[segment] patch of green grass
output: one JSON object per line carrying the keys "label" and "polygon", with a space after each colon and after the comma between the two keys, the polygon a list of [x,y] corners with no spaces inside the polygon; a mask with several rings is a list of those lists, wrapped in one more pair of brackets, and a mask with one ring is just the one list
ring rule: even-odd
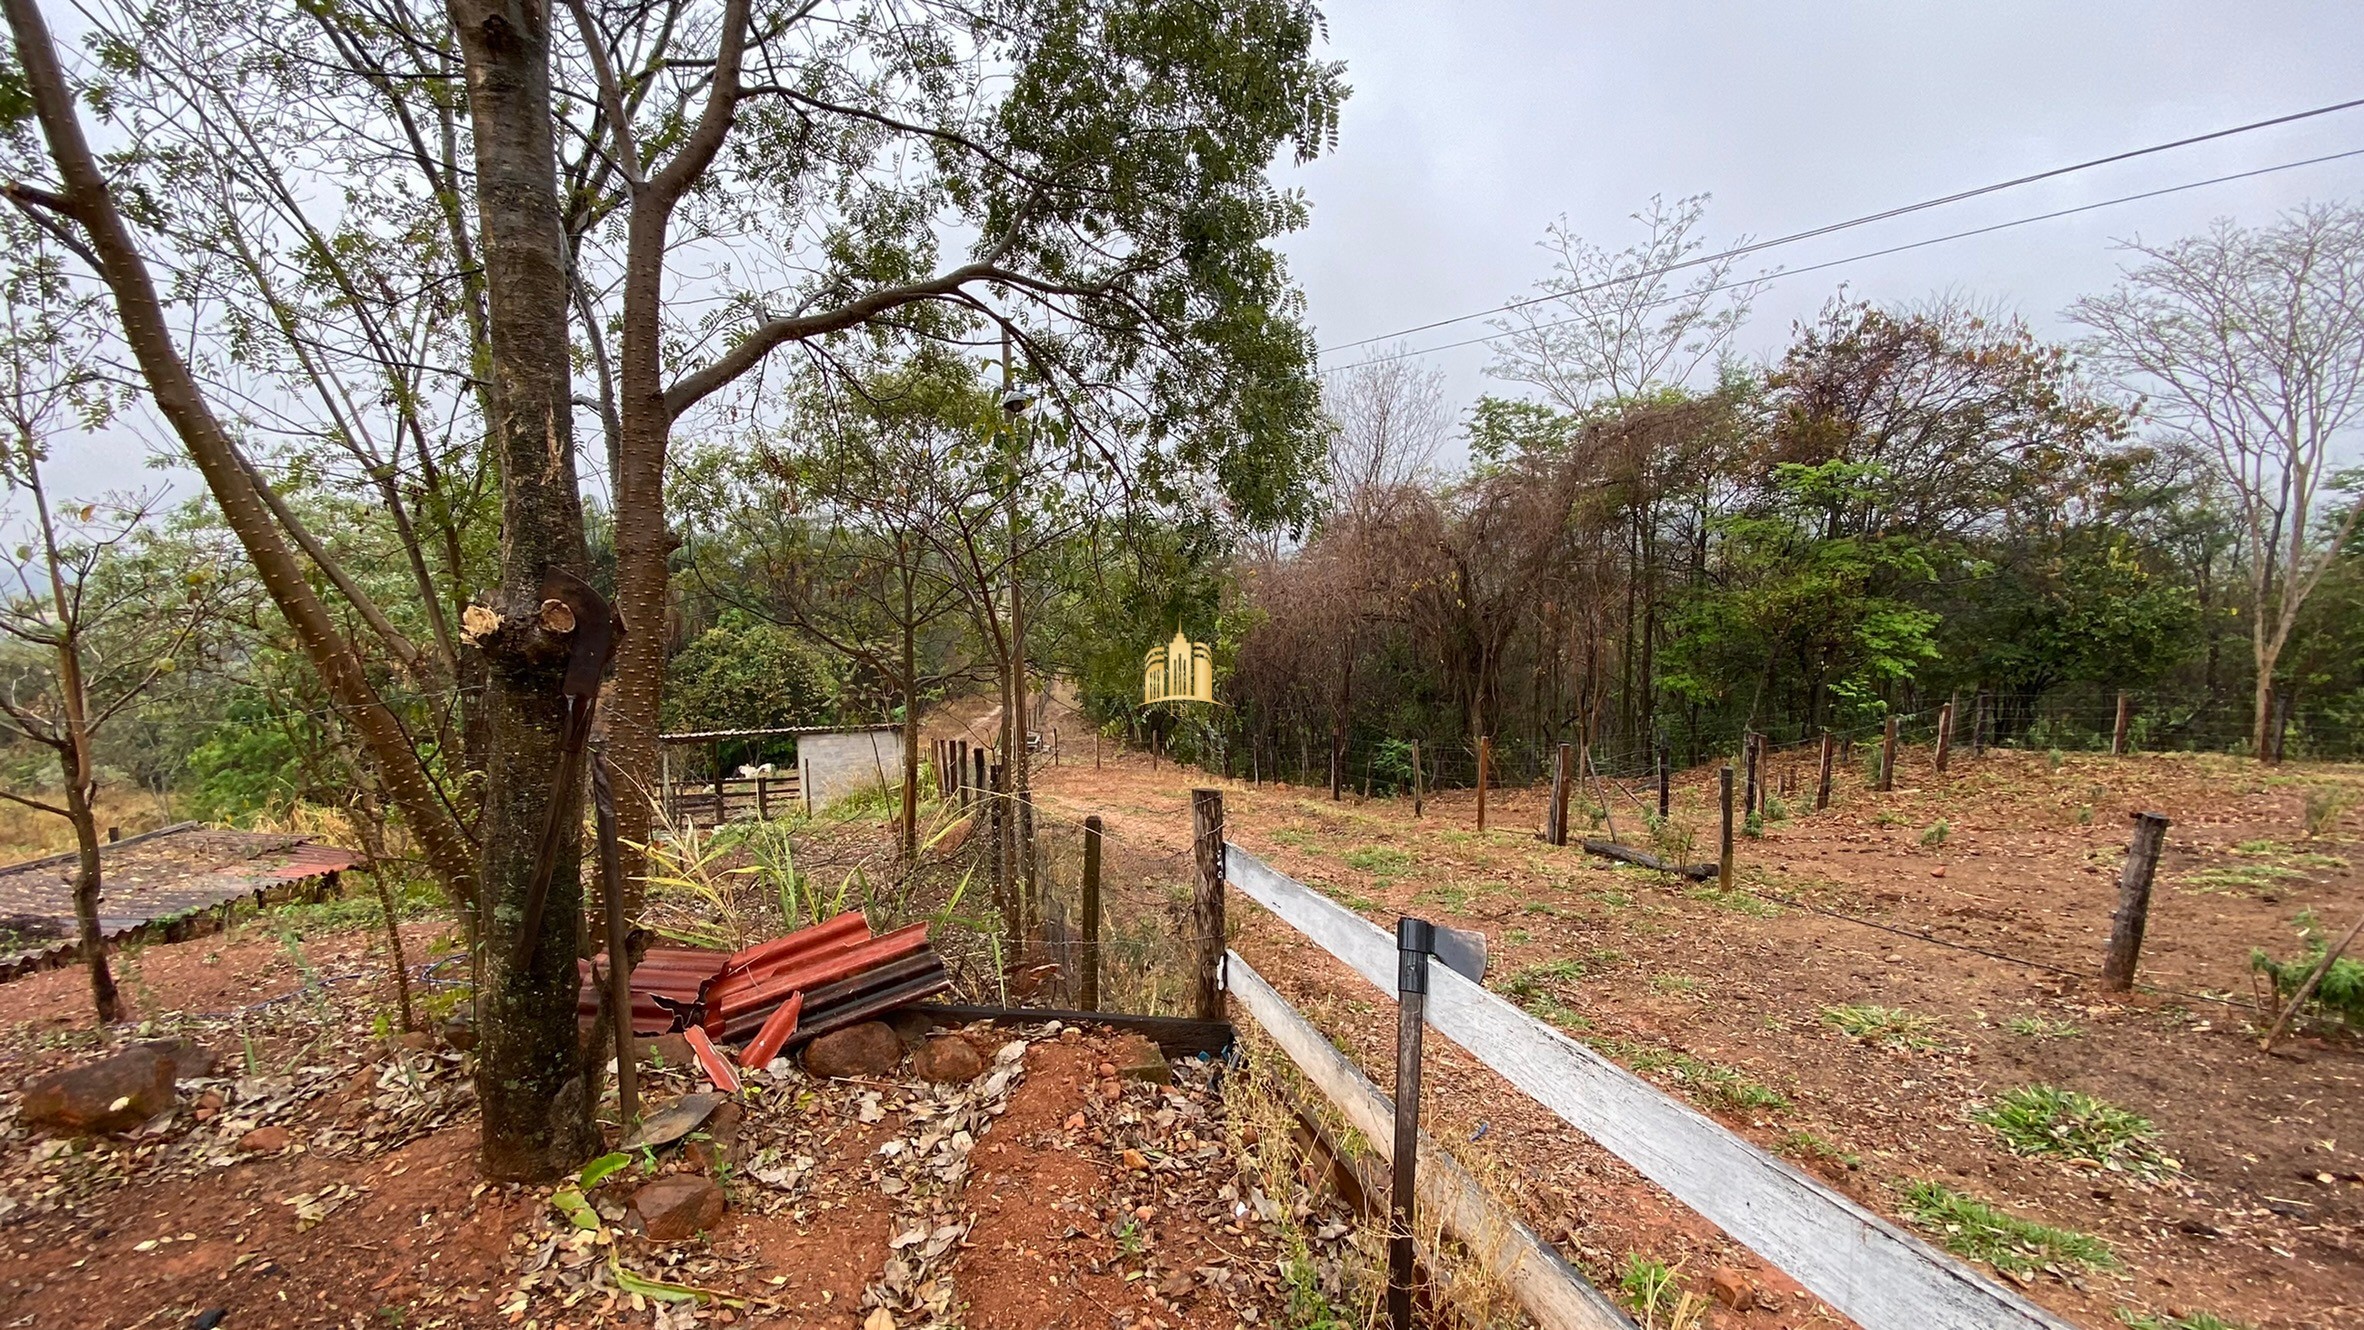
{"label": "patch of green grass", "polygon": [[2181,1316],[2142,1313],[2128,1308],[2119,1308],[2116,1313],[2119,1320],[2130,1330],[2246,1330],[2245,1326],[2225,1320],[2205,1311],[2197,1311]]}
{"label": "patch of green grass", "polygon": [[1873,826],[1883,828],[1891,828],[1905,824],[1906,820],[1902,816],[1891,811],[1882,811],[1873,817]]}
{"label": "patch of green grass", "polygon": [[[2364,1029],[2364,963],[2344,955],[2331,963],[2310,995],[2305,1012],[2310,1019],[2337,1021],[2350,1029]],[[2287,1003],[2320,965],[2327,950],[2326,938],[2312,910],[2300,912],[2296,921],[2304,949],[2288,962],[2277,961],[2263,949],[2252,949],[2250,960],[2253,972],[2267,976],[2281,1002]]]}
{"label": "patch of green grass", "polygon": [[1933,823],[1923,831],[1920,840],[1921,845],[1927,848],[1937,848],[1944,845],[1950,834],[1950,823],[1942,818]]}
{"label": "patch of green grass", "polygon": [[1898,1051],[1928,1051],[1938,1046],[1933,1033],[1940,1025],[1936,1018],[1899,1009],[1866,1004],[1844,1004],[1822,1007],[1820,1014],[1823,1021],[1851,1037]]}
{"label": "patch of green grass", "polygon": [[1986,1263],[1999,1270],[2023,1275],[2047,1268],[2058,1270],[2115,1268],[2119,1263],[2111,1249],[2099,1239],[2021,1219],[1931,1180],[1911,1180],[1901,1188],[1905,1217],[1936,1236],[1954,1254]]}
{"label": "patch of green grass", "polygon": [[[382,928],[384,915],[376,893],[355,883],[348,886],[345,893],[320,902],[289,902],[259,911],[248,924],[283,939]],[[446,910],[441,891],[427,881],[410,881],[395,892],[398,918],[406,920],[430,916]]]}
{"label": "patch of green grass", "polygon": [[2041,1016],[2019,1016],[2004,1021],[2004,1029],[2011,1034],[2023,1037],[2043,1039],[2060,1039],[2080,1037],[2083,1031],[2075,1024]]}
{"label": "patch of green grass", "polygon": [[1267,838],[1275,843],[1306,851],[1318,851],[1318,836],[1313,832],[1292,828],[1281,828],[1267,832]]}
{"label": "patch of green grass", "polygon": [[1783,913],[1782,906],[1739,888],[1728,890],[1712,885],[1700,885],[1687,893],[1691,899],[1702,901],[1752,917],[1763,918],[1776,917]]}
{"label": "patch of green grass", "polygon": [[1398,876],[1412,866],[1413,858],[1408,852],[1393,847],[1374,845],[1365,845],[1347,851],[1342,857],[1349,866],[1381,876]]}
{"label": "patch of green grass", "polygon": [[1550,917],[1562,917],[1566,912],[1554,903],[1544,901],[1529,901],[1522,906],[1522,914]]}
{"label": "patch of green grass", "polygon": [[1632,895],[1620,889],[1608,888],[1591,893],[1593,897],[1609,908],[1619,910],[1629,908],[1635,903]]}
{"label": "patch of green grass", "polygon": [[[1468,887],[1458,883],[1448,883],[1427,887],[1418,892],[1414,898],[1417,903],[1438,907],[1444,911],[1455,914],[1465,913],[1473,893]],[[1387,879],[1381,879],[1383,885]]]}
{"label": "patch of green grass", "polygon": [[1504,931],[1503,940],[1506,945],[1523,945],[1533,942],[1533,935],[1529,929],[1515,927]]}
{"label": "patch of green grass", "polygon": [[1583,962],[1574,958],[1561,958],[1555,960],[1523,968],[1515,973],[1505,982],[1502,991],[1516,999],[1532,997],[1553,985],[1571,982],[1584,977],[1588,972]]}
{"label": "patch of green grass", "polygon": [[1686,975],[1663,973],[1651,976],[1649,983],[1653,990],[1660,993],[1677,993],[1688,994],[1695,993],[1701,986],[1696,978]]}
{"label": "patch of green grass", "polygon": [[1860,1158],[1855,1154],[1845,1151],[1835,1143],[1810,1131],[1800,1129],[1786,1132],[1775,1144],[1776,1152],[1791,1158],[1803,1160],[1820,1160],[1840,1164],[1852,1168],[1860,1166]]}
{"label": "patch of green grass", "polygon": [[1308,884],[1340,904],[1358,912],[1369,912],[1380,908],[1380,902],[1348,889],[1316,879],[1308,878]]}
{"label": "patch of green grass", "polygon": [[1645,1320],[1652,1320],[1661,1312],[1671,1311],[1681,1298],[1681,1290],[1672,1268],[1664,1262],[1637,1251],[1628,1253],[1619,1271],[1618,1287],[1630,1309]]}
{"label": "patch of green grass", "polygon": [[1594,1042],[1597,1049],[1621,1060],[1641,1074],[1660,1073],[1736,1110],[1748,1111],[1789,1107],[1789,1100],[1777,1090],[1752,1079],[1736,1069],[1720,1065],[1680,1051],[1654,1048],[1608,1038]]}
{"label": "patch of green grass", "polygon": [[2270,890],[2289,880],[2305,878],[2304,872],[2276,865],[2256,864],[2202,868],[2182,874],[2176,879],[2180,884],[2199,892],[2242,892]]}
{"label": "patch of green grass", "polygon": [[2157,1132],[2149,1119],[2087,1094],[2046,1084],[2014,1088],[1972,1118],[1993,1129],[2008,1148],[2020,1155],[2061,1157],[2113,1170],[2153,1175],[2175,1167],[2152,1144]]}

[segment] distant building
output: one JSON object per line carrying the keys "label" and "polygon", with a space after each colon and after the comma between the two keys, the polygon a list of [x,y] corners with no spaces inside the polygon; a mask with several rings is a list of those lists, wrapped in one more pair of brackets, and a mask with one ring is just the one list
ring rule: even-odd
{"label": "distant building", "polygon": [[818,812],[845,798],[872,790],[899,791],[903,778],[903,744],[899,725],[872,726],[800,731],[795,736],[799,782],[807,811]]}

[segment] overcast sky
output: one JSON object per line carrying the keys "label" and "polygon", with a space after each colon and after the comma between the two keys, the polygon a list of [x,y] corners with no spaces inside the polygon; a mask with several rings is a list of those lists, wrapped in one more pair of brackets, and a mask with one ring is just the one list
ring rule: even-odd
{"label": "overcast sky", "polygon": [[[1535,245],[1554,218],[1613,250],[1640,238],[1628,216],[1653,195],[1712,194],[1705,229],[1712,248],[1743,234],[1762,239],[2131,148],[2364,96],[2364,43],[2354,5],[2247,3],[1568,3],[1551,0],[1332,0],[1326,7],[1331,55],[1346,62],[1351,85],[1338,152],[1281,176],[1311,198],[1312,226],[1285,242],[1324,348],[1464,313],[1527,294],[1549,260]],[[2111,283],[2116,237],[2172,238],[2223,216],[2257,224],[2299,201],[2364,195],[2364,156],[2094,212],[1782,280],[1760,297],[1742,349],[1766,356],[1840,286],[1877,302],[1916,300],[1947,291],[2006,303],[2047,334],[2071,334],[2058,313],[2073,297]],[[1740,270],[1805,265],[2039,212],[2364,146],[2364,107],[2071,176],[1765,253]],[[1436,354],[1459,401],[1488,390],[1483,346]],[[1422,348],[1485,333],[1475,321],[1409,337]],[[1371,353],[1369,348],[1324,358],[1334,366]]]}
{"label": "overcast sky", "polygon": [[[1313,201],[1312,226],[1285,241],[1324,347],[1480,309],[1526,293],[1549,265],[1535,243],[1555,217],[1613,250],[1638,237],[1628,215],[1654,194],[1711,193],[1707,238],[1768,237],[2113,152],[2364,95],[2364,41],[2353,5],[2100,3],[1568,3],[1540,0],[1331,0],[1328,54],[1346,62],[1352,87],[1337,153],[1279,174]],[[2056,335],[2065,303],[2112,280],[2114,237],[2179,235],[2226,215],[2254,224],[2301,200],[2364,194],[2364,157],[2114,208],[1776,282],[1760,299],[1742,350],[1768,355],[1839,286],[1878,301],[1918,300],[1946,290],[2004,302]],[[2364,146],[2364,108],[2098,170],[1778,250],[1742,269],[1806,264],[2079,203]],[[140,446],[117,434],[58,459],[56,488],[68,494],[137,482]],[[1457,401],[1487,390],[1482,346],[1437,354]],[[1485,332],[1470,322],[1410,338],[1425,347]],[[146,477],[192,493],[196,478],[182,470]]]}

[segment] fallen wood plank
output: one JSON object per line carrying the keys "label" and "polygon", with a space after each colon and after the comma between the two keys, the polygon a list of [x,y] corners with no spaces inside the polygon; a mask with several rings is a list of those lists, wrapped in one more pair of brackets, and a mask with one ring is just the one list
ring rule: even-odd
{"label": "fallen wood plank", "polygon": [[[1632,1330],[1633,1323],[1524,1223],[1486,1193],[1473,1176],[1422,1131],[1419,1144],[1418,1191],[1422,1227],[1429,1216],[1440,1218],[1444,1229],[1509,1290],[1542,1330]],[[1226,987],[1232,997],[1321,1092],[1336,1105],[1375,1153],[1392,1164],[1394,1103],[1235,952],[1229,952],[1225,964]]]}
{"label": "fallen wood plank", "polygon": [[1582,840],[1582,847],[1587,853],[1653,870],[1678,875],[1696,882],[1718,875],[1718,866],[1714,864],[1670,864],[1654,855],[1613,842],[1592,838]]}
{"label": "fallen wood plank", "polygon": [[1025,1008],[945,1003],[917,1003],[906,1009],[935,1020],[939,1025],[954,1025],[980,1021],[998,1024],[1035,1024],[1053,1021],[1084,1027],[1103,1026],[1144,1035],[1170,1056],[1220,1055],[1231,1047],[1235,1036],[1230,1024],[1184,1018],[1049,1008]]}
{"label": "fallen wood plank", "polygon": [[[2067,1324],[1773,1157],[1647,1082],[1447,969],[1435,967],[1427,1009],[1430,1024],[1538,1102],[1628,1162],[1675,1198],[1763,1257],[1866,1330],[2068,1330]],[[1390,934],[1230,844],[1226,865],[1231,883],[1392,996],[1398,951]]]}

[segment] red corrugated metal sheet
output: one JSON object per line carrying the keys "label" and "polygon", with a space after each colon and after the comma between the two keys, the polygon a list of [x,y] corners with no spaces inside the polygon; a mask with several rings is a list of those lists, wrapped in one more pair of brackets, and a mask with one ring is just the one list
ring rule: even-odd
{"label": "red corrugated metal sheet", "polygon": [[255,876],[257,881],[298,881],[352,868],[362,861],[360,854],[352,850],[308,841],[292,846],[283,852],[286,861],[263,870]]}
{"label": "red corrugated metal sheet", "polygon": [[[696,1026],[713,1039],[735,1042],[751,1039],[784,1003],[801,995],[804,1009],[791,1040],[795,1042],[949,988],[950,976],[928,945],[924,922],[873,936],[862,913],[854,911],[731,954],[687,948],[652,948],[632,975],[632,1020],[635,1034],[650,1035]],[[602,1005],[591,962],[580,962],[579,1015],[594,1018]]]}

